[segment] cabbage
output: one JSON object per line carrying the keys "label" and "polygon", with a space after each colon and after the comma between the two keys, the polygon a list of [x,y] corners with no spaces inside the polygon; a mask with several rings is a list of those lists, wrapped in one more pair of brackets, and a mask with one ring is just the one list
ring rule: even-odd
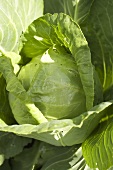
{"label": "cabbage", "polygon": [[[41,56],[34,57],[29,63],[22,67],[18,77],[25,89],[32,99],[33,103],[38,107],[47,119],[54,119],[73,118],[79,115],[87,110],[86,107],[86,99],[83,87],[74,57],[70,54],[66,53],[67,52],[63,53],[60,52],[56,49],[50,48],[48,51]],[[96,84],[96,88],[102,88],[99,82],[98,78],[98,83]],[[98,102],[101,102],[102,98],[102,94],[99,98],[101,97]]]}

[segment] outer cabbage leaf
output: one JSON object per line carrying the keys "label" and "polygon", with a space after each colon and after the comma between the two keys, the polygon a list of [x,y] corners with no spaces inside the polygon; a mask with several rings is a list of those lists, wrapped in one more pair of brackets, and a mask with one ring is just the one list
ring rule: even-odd
{"label": "outer cabbage leaf", "polygon": [[[59,151],[56,150],[54,153],[54,149],[55,148],[49,147],[53,150],[54,154],[55,155],[53,155],[48,159],[47,160],[43,166],[42,166],[41,170],[49,170],[53,169],[55,170],[59,169],[66,170],[66,169],[71,170],[84,170],[86,166],[85,160],[84,159],[82,155],[81,147],[79,145],[75,146],[75,145],[71,147],[69,147],[59,148]],[[49,157],[49,152],[51,155],[51,149],[50,151],[47,147],[47,154],[46,152],[45,150],[44,153],[43,153],[45,157],[48,155]]]}
{"label": "outer cabbage leaf", "polygon": [[3,0],[5,1],[0,1],[0,45],[7,51],[18,51],[19,41],[21,33],[22,35],[22,31],[24,32],[30,23],[37,18],[43,15],[43,1],[41,0],[26,0],[22,1],[18,0]]}
{"label": "outer cabbage leaf", "polygon": [[54,13],[58,13],[62,12],[69,15],[72,18],[77,22],[80,24],[87,18],[90,12],[90,9],[92,5],[94,0],[55,0],[57,1],[53,0],[44,0],[44,13],[49,13],[53,14]]}
{"label": "outer cabbage leaf", "polygon": [[35,140],[29,148],[24,148],[22,152],[10,160],[11,168],[13,169],[20,170],[29,170],[34,169],[47,170],[52,169],[57,170],[58,168],[64,170],[68,169],[75,170],[91,170],[86,164],[84,159],[82,155],[82,151],[80,145],[75,145],[71,147],[57,147],[43,142],[39,142]]}
{"label": "outer cabbage leaf", "polygon": [[40,54],[42,54],[51,47],[60,48],[60,51],[64,50],[72,54],[75,60],[78,70],[83,87],[86,99],[86,107],[88,111],[93,105],[94,99],[94,84],[93,71],[93,67],[91,61],[90,51],[86,40],[85,39],[84,35],[83,35],[79,26],[67,15],[60,13],[62,14],[56,14],[52,15],[48,14],[34,21],[29,27],[25,34],[25,38],[26,40],[24,43],[23,49],[22,50],[22,54],[28,57],[35,57],[39,55]]}
{"label": "outer cabbage leaf", "polygon": [[0,132],[0,155],[3,155],[5,159],[9,159],[9,158],[14,156],[20,153],[21,152],[22,152],[24,146],[25,146],[32,141],[30,140],[32,139],[20,137],[11,133],[4,132]]}
{"label": "outer cabbage leaf", "polygon": [[1,57],[0,55],[0,71],[2,72],[7,84],[7,90],[12,93],[12,96],[16,96],[17,101],[19,109],[15,108],[14,102],[13,105],[14,111],[13,109],[14,116],[17,121],[22,124],[25,123],[38,124],[46,121],[46,119],[40,111],[34,104],[27,94],[25,90],[18,79],[17,78],[13,71],[13,66],[12,66],[10,58],[7,58],[4,53]]}
{"label": "outer cabbage leaf", "polygon": [[[0,118],[8,124],[12,124],[16,122],[14,119],[14,117],[12,113],[12,111],[9,104],[8,95],[8,91],[6,89],[6,82],[1,72],[0,74]],[[6,52],[2,49],[4,48],[0,48],[0,50],[3,50],[6,56],[7,55],[11,60],[11,62],[14,68],[14,73],[16,74],[19,70],[20,68],[18,64],[17,63],[21,60],[21,56],[13,52]]]}
{"label": "outer cabbage leaf", "polygon": [[88,165],[92,168],[98,168],[100,170],[105,170],[109,168],[113,165],[113,147],[113,118],[109,118],[108,120],[105,120],[101,122],[95,130],[86,140],[83,144],[82,146],[83,150],[83,155]]}
{"label": "outer cabbage leaf", "polygon": [[[55,157],[53,158],[57,157],[57,158],[62,155],[64,155],[61,153],[64,153],[65,156],[67,152],[71,154],[72,153],[78,148],[76,147],[75,146],[70,148],[71,147],[58,147],[51,145],[48,144],[43,142],[39,143],[41,142],[35,140],[29,148],[24,148],[23,152],[22,152],[16,156],[15,157],[15,158],[11,160],[10,159],[13,170],[14,168],[18,170],[30,170],[34,168],[35,169],[41,169],[42,166],[48,161],[52,158]],[[74,151],[72,151],[73,149]]]}
{"label": "outer cabbage leaf", "polygon": [[35,141],[30,145],[31,146],[27,148],[27,147],[23,149],[23,150],[20,154],[16,155],[13,159],[10,160],[12,169],[21,170],[19,169],[24,170],[33,170],[35,169],[37,164],[39,165],[40,164],[39,162],[39,158],[41,154],[40,145],[41,144],[37,141]]}
{"label": "outer cabbage leaf", "polygon": [[85,140],[91,133],[98,124],[101,119],[108,111],[110,107],[113,103],[112,101],[108,102],[105,102],[98,105],[92,108],[93,109],[89,111],[85,113],[84,113],[77,117],[73,119],[53,120],[49,122],[43,123],[42,123],[39,125],[34,125],[26,124],[22,125],[2,126],[1,124],[0,129],[0,131],[3,132],[11,132],[20,136],[32,138],[54,145],[59,146],[70,146],[84,142]]}
{"label": "outer cabbage leaf", "polygon": [[45,15],[47,13],[55,14],[53,13],[60,13],[61,12],[69,15],[73,18],[74,18],[75,12],[75,10],[76,0],[59,0],[53,1],[55,0],[51,0],[47,1],[49,0],[44,0],[44,11]]}
{"label": "outer cabbage leaf", "polygon": [[74,20],[81,25],[84,21],[85,23],[85,21],[90,14],[91,6],[92,8],[93,2],[96,0],[76,0],[76,5],[75,12],[76,10]]}
{"label": "outer cabbage leaf", "polygon": [[9,104],[8,97],[8,92],[6,90],[6,84],[5,80],[2,75],[1,73],[0,78],[0,118],[8,124],[12,124],[15,123],[14,117],[13,116],[12,111]]}
{"label": "outer cabbage leaf", "polygon": [[81,18],[84,17],[84,14],[88,6],[84,5],[89,3],[89,0],[83,0],[85,1],[80,0],[78,3],[78,18],[75,20],[79,23],[82,30],[87,40],[88,41],[92,56],[92,61],[95,66],[104,89],[105,94],[104,96],[105,100],[109,100],[113,99],[113,73],[112,74],[113,66],[113,20],[112,21],[113,12],[112,7],[113,9],[113,2],[110,0],[103,0],[105,1],[99,0],[100,1],[96,0],[92,1],[92,3],[89,7],[87,14],[88,14],[86,18],[85,19],[81,21]]}

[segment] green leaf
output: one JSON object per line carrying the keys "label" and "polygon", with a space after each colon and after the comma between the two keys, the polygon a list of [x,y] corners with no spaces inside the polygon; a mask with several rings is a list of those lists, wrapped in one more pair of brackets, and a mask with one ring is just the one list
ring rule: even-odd
{"label": "green leaf", "polygon": [[67,169],[72,170],[76,169],[77,170],[83,170],[85,167],[86,166],[85,161],[82,156],[82,154],[80,146],[71,146],[73,147],[69,147],[65,148],[65,152],[64,150],[63,152],[64,148],[60,148],[62,151],[62,153],[58,152],[60,153],[56,153],[56,151],[53,156],[49,159],[48,160],[42,167],[41,170],[49,170],[53,169],[55,170],[60,169],[65,170]]}
{"label": "green leaf", "polygon": [[[89,3],[89,0],[82,1],[82,0],[78,2],[78,15],[81,15],[79,16],[84,17],[84,14],[82,13],[86,13],[87,15],[83,22],[79,22],[79,18],[78,16],[78,21],[83,32],[87,40],[91,51],[92,57],[92,61],[95,66],[102,84],[103,86],[104,91],[107,91],[104,98],[106,99],[104,100],[111,100],[113,97],[109,94],[112,94],[113,92],[113,78],[112,80],[113,74],[113,44],[113,19],[112,21],[113,12],[112,8],[113,6],[113,2],[110,0],[94,0],[90,6],[88,12],[86,12],[86,8],[89,7],[85,5]],[[107,98],[106,96],[107,93]]]}
{"label": "green leaf", "polygon": [[84,113],[77,117],[73,119],[53,120],[46,123],[42,123],[39,125],[34,125],[26,124],[22,125],[2,126],[1,124],[0,128],[0,131],[3,132],[11,132],[20,136],[32,138],[54,145],[59,146],[70,146],[84,142],[86,139],[96,127],[103,116],[108,113],[110,106],[112,106],[113,102],[111,101],[109,102],[104,102],[92,108],[93,109],[89,111],[85,113]]}
{"label": "green leaf", "polygon": [[86,99],[86,106],[88,111],[93,105],[94,97],[94,86],[93,71],[93,67],[91,61],[91,57],[89,48],[86,40],[84,36],[81,31],[80,27],[67,15],[60,13],[62,14],[53,14],[55,15],[48,14],[34,21],[29,27],[27,31],[24,36],[25,36],[26,41],[25,39],[24,45],[22,50],[22,54],[28,57],[35,57],[41,54],[42,55],[48,49],[51,47],[55,47],[57,50],[57,46],[60,46],[61,50],[65,50],[69,53],[71,53],[75,60],[83,87],[85,93]]}
{"label": "green leaf", "polygon": [[39,148],[40,145],[38,141],[36,141],[29,147],[24,149],[21,153],[14,157],[11,161],[12,168],[18,170],[32,170],[32,169],[34,170],[36,164],[39,164],[40,151]]}
{"label": "green leaf", "polygon": [[80,145],[73,146],[71,147],[66,147],[68,146],[64,147],[60,146],[59,147],[52,145],[49,144],[44,142],[41,142],[40,147],[40,152],[41,152],[40,156],[40,160],[38,161],[42,162],[42,166],[47,163],[50,159],[52,159],[56,157],[58,158],[60,156],[61,158],[61,154],[62,156],[64,152],[64,156],[66,152],[70,151],[71,152],[73,148],[77,150],[80,146]]}
{"label": "green leaf", "polygon": [[109,118],[108,120],[102,121],[92,134],[89,136],[83,144],[82,147],[83,151],[83,155],[88,165],[92,168],[98,168],[100,170],[106,170],[112,166],[113,164],[113,146],[113,118]]}
{"label": "green leaf", "polygon": [[73,19],[78,23],[81,25],[84,21],[85,23],[85,21],[90,13],[91,8],[93,4],[93,2],[96,0],[83,0],[85,1],[81,0],[76,0],[76,5],[75,12],[76,10],[75,15],[75,17]]}
{"label": "green leaf", "polygon": [[59,0],[53,1],[55,0],[51,0],[47,1],[49,0],[44,0],[44,11],[45,15],[47,13],[55,14],[53,13],[61,13],[62,12],[69,15],[73,18],[74,18],[75,12],[75,10],[76,0]]}
{"label": "green leaf", "polygon": [[4,78],[5,77],[7,85],[7,90],[13,95],[10,97],[16,96],[17,101],[19,110],[13,105],[14,110],[13,111],[14,116],[17,121],[18,122],[22,124],[24,123],[39,124],[39,123],[47,121],[46,119],[40,111],[32,102],[32,101],[27,94],[25,90],[18,79],[17,78],[13,71],[13,67],[11,63],[11,60],[5,56],[0,56],[0,61],[1,65],[0,66],[0,70],[3,74]]}
{"label": "green leaf", "polygon": [[8,96],[8,92],[6,90],[6,84],[5,80],[1,74],[0,77],[0,118],[4,121],[5,121],[6,124],[10,124],[15,123],[14,117],[13,116],[12,111],[9,104]]}
{"label": "green leaf", "polygon": [[5,160],[6,159],[10,159],[9,158],[14,156],[20,153],[21,152],[22,152],[24,146],[25,146],[32,141],[30,140],[32,139],[26,138],[22,138],[24,137],[17,136],[12,133],[2,132],[0,132],[0,155],[4,155]]}
{"label": "green leaf", "polygon": [[39,142],[35,140],[29,148],[24,148],[24,150],[19,154],[10,160],[11,165],[12,169],[20,170],[28,170],[35,169],[46,170],[50,170],[52,169],[57,170],[58,168],[64,170],[68,169],[73,170],[91,170],[86,164],[86,163],[82,155],[82,150],[80,146],[81,145],[76,145],[69,147],[57,147],[43,142],[39,143]]}
{"label": "green leaf", "polygon": [[3,0],[5,1],[0,1],[0,43],[3,48],[7,51],[18,51],[20,35],[22,34],[22,30],[24,32],[27,28],[30,23],[37,18],[43,15],[43,0],[26,0],[22,1],[18,0]]}

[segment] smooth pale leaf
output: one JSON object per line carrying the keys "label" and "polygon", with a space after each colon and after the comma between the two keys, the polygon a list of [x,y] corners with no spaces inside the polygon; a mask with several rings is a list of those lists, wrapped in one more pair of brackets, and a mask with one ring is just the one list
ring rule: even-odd
{"label": "smooth pale leaf", "polygon": [[0,128],[0,131],[3,132],[11,132],[20,136],[32,138],[49,143],[50,144],[58,146],[70,146],[84,142],[85,140],[91,133],[98,124],[102,117],[106,114],[108,114],[109,109],[113,102],[111,101],[109,102],[104,102],[92,108],[93,109],[89,111],[85,113],[84,113],[77,117],[73,119],[53,120],[49,122],[45,123],[41,123],[40,125],[34,125],[26,124],[22,125],[2,126],[1,124]]}
{"label": "smooth pale leaf", "polygon": [[113,97],[111,94],[113,93],[113,83],[112,79],[113,75],[112,71],[113,67],[113,21],[112,19],[113,15],[113,9],[112,11],[113,6],[113,2],[110,0],[94,0],[90,6],[90,7],[87,13],[88,13],[87,17],[85,18],[83,22],[79,22],[79,21],[81,17],[84,17],[84,14],[88,6],[85,5],[89,3],[89,0],[83,0],[85,1],[80,0],[78,4],[78,21],[83,32],[87,40],[91,51],[92,57],[92,61],[95,66],[103,86],[104,91],[106,91],[105,96],[104,95],[105,100],[111,100]]}
{"label": "smooth pale leaf", "polygon": [[99,125],[95,130],[86,140],[83,144],[82,147],[83,151],[83,155],[88,165],[92,168],[98,168],[100,170],[106,170],[112,166],[113,164],[113,118],[109,118],[109,119],[102,122]]}
{"label": "smooth pale leaf", "polygon": [[91,57],[89,48],[86,40],[79,26],[67,15],[60,13],[62,14],[53,14],[55,15],[48,14],[34,21],[29,27],[27,31],[24,36],[25,36],[26,42],[25,40],[24,45],[22,50],[22,54],[28,57],[35,57],[39,55],[39,54],[43,54],[45,51],[51,47],[55,47],[57,49],[59,46],[61,50],[65,49],[68,53],[71,53],[75,60],[81,80],[85,94],[86,98],[86,106],[88,111],[93,105],[94,97],[94,86],[93,71],[93,67],[91,61]]}
{"label": "smooth pale leaf", "polygon": [[0,132],[0,155],[4,155],[4,158],[7,159],[16,155],[20,153],[21,152],[22,152],[24,146],[25,146],[32,141],[30,140],[32,139],[26,138],[22,138],[24,137],[17,136],[11,133],[4,132]]}
{"label": "smooth pale leaf", "polygon": [[7,51],[18,51],[19,41],[21,33],[22,35],[22,31],[24,32],[27,28],[30,23],[37,18],[43,15],[43,0],[23,0],[25,1],[19,0],[2,0],[4,1],[0,1],[0,45]]}

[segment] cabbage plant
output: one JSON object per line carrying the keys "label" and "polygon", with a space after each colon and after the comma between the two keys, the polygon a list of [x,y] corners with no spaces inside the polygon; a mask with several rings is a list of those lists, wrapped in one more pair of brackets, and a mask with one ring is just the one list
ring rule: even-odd
{"label": "cabbage plant", "polygon": [[[35,105],[40,110],[47,120],[59,119],[70,118],[74,118],[85,112],[90,109],[96,104],[100,103],[102,100],[102,89],[101,84],[95,70],[92,65],[91,60],[90,52],[85,39],[80,29],[77,24],[72,21],[70,17],[63,14],[56,15],[50,15],[48,14],[43,17],[35,21],[29,26],[27,31],[25,34],[25,41],[24,45],[22,49],[22,56],[33,58],[22,67],[18,75],[18,78],[26,91],[31,100]],[[18,108],[19,102],[20,102],[16,95],[14,96],[11,92],[10,97],[10,104],[14,115],[17,122],[22,123],[29,123],[26,118],[21,121],[18,115],[22,114]],[[73,27],[76,27],[75,31],[72,34]],[[74,40],[75,34],[76,34],[78,40]],[[45,28],[42,33],[42,27]],[[26,110],[23,110],[23,115],[26,111]],[[69,29],[68,25],[72,25]],[[59,25],[59,28],[56,27]],[[89,93],[86,92],[89,90]],[[87,60],[84,59],[87,58]]]}
{"label": "cabbage plant", "polygon": [[[58,170],[89,170],[93,169],[106,170],[113,166],[112,159],[113,155],[112,146],[112,110],[113,112],[112,82],[112,9],[111,11],[112,2],[105,0],[105,2],[94,0],[86,0],[74,1],[64,0],[60,1],[58,0],[53,3],[53,0],[48,1],[44,0],[44,13],[43,10],[43,1],[36,0],[32,1],[10,1],[5,0],[0,5],[1,36],[0,55],[0,120],[0,168],[9,170],[13,169],[20,170]],[[7,25],[6,30],[4,26],[4,20]],[[104,14],[105,21],[103,19],[102,14]],[[107,24],[110,32],[106,27]]]}

